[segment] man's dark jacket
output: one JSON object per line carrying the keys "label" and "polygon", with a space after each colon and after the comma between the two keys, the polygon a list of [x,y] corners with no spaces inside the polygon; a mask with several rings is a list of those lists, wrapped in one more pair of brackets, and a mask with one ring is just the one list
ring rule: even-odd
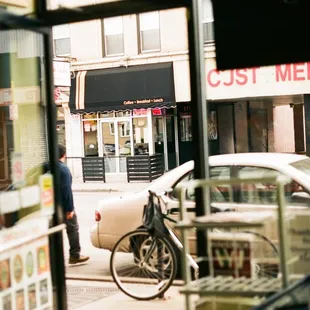
{"label": "man's dark jacket", "polygon": [[61,204],[63,207],[65,212],[71,212],[74,210],[74,206],[72,188],[72,176],[70,171],[68,167],[63,163],[59,161],[58,164],[60,173],[60,177],[61,197]]}

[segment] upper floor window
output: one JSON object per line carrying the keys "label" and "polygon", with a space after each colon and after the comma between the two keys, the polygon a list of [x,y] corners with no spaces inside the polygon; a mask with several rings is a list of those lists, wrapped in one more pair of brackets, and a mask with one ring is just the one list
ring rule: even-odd
{"label": "upper floor window", "polygon": [[56,56],[70,56],[71,54],[71,48],[70,29],[70,25],[68,24],[63,24],[65,25],[54,26],[53,29],[54,50],[55,57]]}
{"label": "upper floor window", "polygon": [[212,5],[211,0],[203,0],[203,31],[204,41],[205,43],[209,43],[214,41],[214,26],[213,9]]}
{"label": "upper floor window", "polygon": [[124,55],[124,36],[123,21],[123,17],[121,16],[117,16],[119,17],[108,18],[103,20],[104,45],[104,55],[107,56]]}
{"label": "upper floor window", "polygon": [[156,11],[155,12],[151,12],[145,13],[139,15],[140,41],[141,47],[140,45],[141,52],[155,51],[159,51],[161,49],[160,38],[160,28],[159,13],[160,12]]}

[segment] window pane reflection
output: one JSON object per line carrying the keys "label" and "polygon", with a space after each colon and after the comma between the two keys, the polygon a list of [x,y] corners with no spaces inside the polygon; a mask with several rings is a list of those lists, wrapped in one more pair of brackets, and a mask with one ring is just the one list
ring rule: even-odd
{"label": "window pane reflection", "polygon": [[148,145],[148,125],[147,118],[145,117],[139,118],[133,118],[133,126],[134,146],[134,153],[135,155],[139,155],[148,154],[149,150]]}

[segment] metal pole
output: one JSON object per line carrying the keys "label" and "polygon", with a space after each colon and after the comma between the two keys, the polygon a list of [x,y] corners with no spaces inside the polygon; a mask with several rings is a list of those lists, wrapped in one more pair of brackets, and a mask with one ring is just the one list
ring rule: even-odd
{"label": "metal pole", "polygon": [[[53,176],[55,197],[55,212],[53,216],[53,226],[59,225],[63,223],[63,211],[60,202],[59,173],[57,165],[58,163],[57,134],[56,127],[56,107],[54,101],[54,89],[53,66],[53,54],[52,31],[50,28],[49,33],[43,36],[45,69],[45,80],[47,120],[48,136],[48,146],[51,172]],[[55,298],[53,299],[56,301],[58,310],[67,310],[67,304],[64,257],[62,231],[51,236],[50,240],[52,251],[51,255],[52,263],[52,272]]]}
{"label": "metal pole", "polygon": [[[56,107],[54,101],[54,86],[53,63],[53,45],[52,28],[48,27],[46,32],[43,36],[44,71],[46,110],[47,122],[47,132],[48,146],[50,165],[50,169],[53,176],[55,211],[52,220],[52,224],[54,227],[63,223],[63,210],[60,204],[60,179],[58,167],[58,141],[56,127]],[[59,310],[67,310],[67,303],[65,271],[62,231],[49,236],[49,238],[51,253],[51,267],[53,286],[53,299],[56,304],[54,307]],[[36,12],[39,17],[47,12],[47,0],[36,0]]]}
{"label": "metal pole", "polygon": [[[195,164],[194,173],[196,179],[209,178],[208,145],[208,118],[206,96],[205,88],[206,84],[204,58],[203,33],[202,24],[202,0],[192,0],[191,6],[188,9],[188,32],[190,73],[191,93],[191,101],[193,140],[195,147],[194,158]],[[196,215],[201,216],[210,213],[210,203],[209,190],[204,191],[200,188],[196,190]],[[197,253],[199,257],[208,257],[207,233],[200,230],[197,234]],[[205,261],[199,264],[199,273],[200,277],[207,276],[210,272],[208,263]]]}

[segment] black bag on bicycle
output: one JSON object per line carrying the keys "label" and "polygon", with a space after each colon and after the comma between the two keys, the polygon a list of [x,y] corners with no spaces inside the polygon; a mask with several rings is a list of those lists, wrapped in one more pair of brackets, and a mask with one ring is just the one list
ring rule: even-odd
{"label": "black bag on bicycle", "polygon": [[164,223],[164,217],[159,202],[155,203],[153,195],[150,194],[148,201],[148,204],[144,206],[142,221],[144,228],[149,232],[152,237],[163,237],[168,235],[169,233]]}

